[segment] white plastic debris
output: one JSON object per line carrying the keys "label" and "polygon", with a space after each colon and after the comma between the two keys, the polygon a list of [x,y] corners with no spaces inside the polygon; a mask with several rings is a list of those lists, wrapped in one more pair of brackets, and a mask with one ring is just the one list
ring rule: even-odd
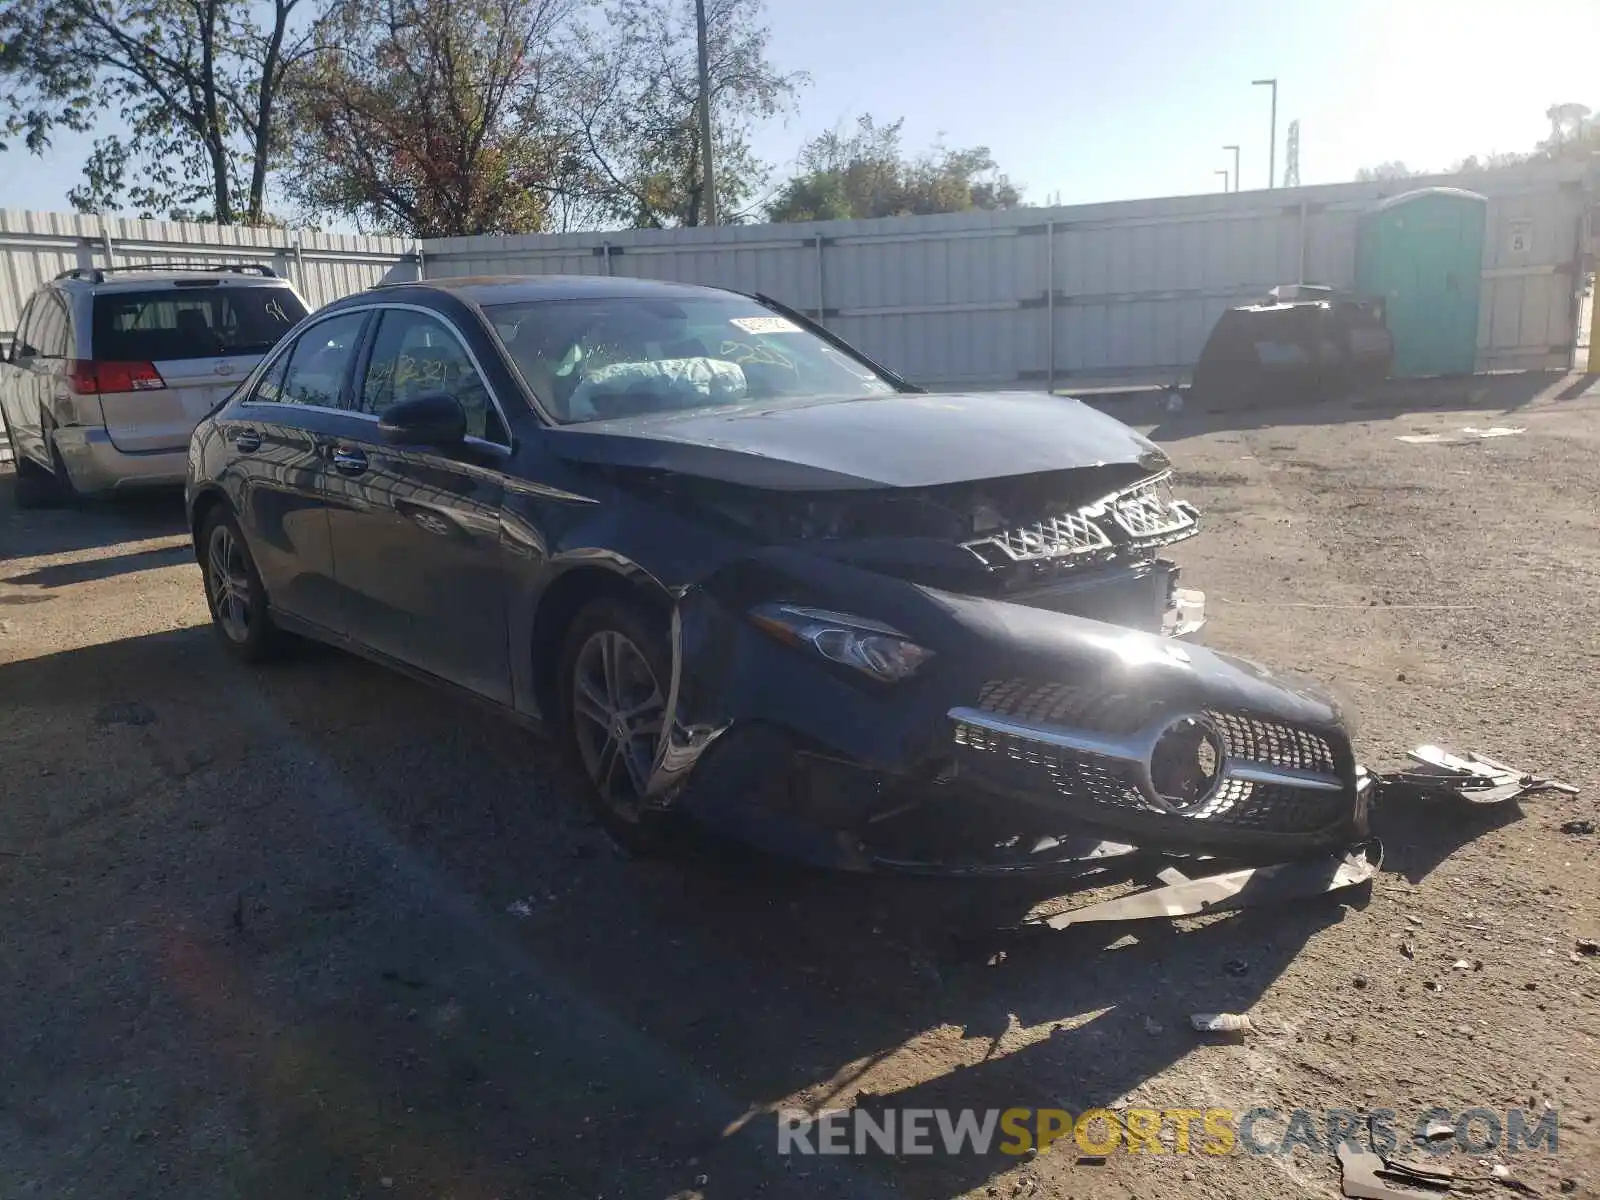
{"label": "white plastic debris", "polygon": [[517,899],[509,904],[506,911],[512,916],[524,919],[533,916],[533,907],[527,899]]}
{"label": "white plastic debris", "polygon": [[1254,1027],[1248,1015],[1229,1013],[1196,1013],[1191,1015],[1191,1024],[1194,1029],[1201,1032],[1222,1033],[1243,1033],[1252,1031]]}
{"label": "white plastic debris", "polygon": [[1492,426],[1487,428],[1469,427],[1461,428],[1459,436],[1441,433],[1429,433],[1397,435],[1396,440],[1411,444],[1444,444],[1461,442],[1467,440],[1496,438],[1516,435],[1526,432],[1525,427]]}

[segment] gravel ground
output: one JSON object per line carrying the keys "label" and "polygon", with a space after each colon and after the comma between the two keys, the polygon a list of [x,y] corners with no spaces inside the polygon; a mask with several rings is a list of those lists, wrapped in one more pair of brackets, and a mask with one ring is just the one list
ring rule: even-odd
{"label": "gravel ground", "polygon": [[[0,1196],[341,1197],[1001,1196],[1186,1198],[1339,1195],[1332,1155],[1115,1154],[1103,1163],[1077,1161],[1067,1142],[1029,1162],[1010,1157],[780,1158],[774,1106],[994,1107],[1395,1108],[1404,1132],[1426,1108],[1556,1106],[1560,1147],[1505,1160],[1540,1194],[1600,1195],[1600,958],[1572,956],[1577,939],[1600,936],[1600,837],[1561,833],[1563,821],[1600,818],[1596,686],[1600,673],[1600,508],[1594,501],[1600,397],[1582,378],[1515,377],[1385,394],[1330,424],[1327,411],[1160,416],[1157,428],[1209,530],[1181,548],[1189,582],[1210,594],[1210,644],[1330,679],[1352,700],[1369,764],[1394,764],[1408,745],[1433,739],[1569,779],[1583,796],[1540,795],[1506,811],[1400,810],[1380,814],[1388,855],[1367,903],[1323,903],[995,947],[980,934],[1051,894],[1032,887],[827,878],[724,858],[686,865],[625,861],[587,821],[570,776],[547,749],[510,723],[341,654],[311,648],[260,672],[232,665],[215,646],[174,496],[62,512],[19,514],[0,490]],[[1209,1043],[1184,1027],[1194,1010],[1251,1011],[1265,1028],[1240,1043]],[[1497,1156],[1442,1158],[1460,1174],[1483,1177]],[[1482,440],[1460,431],[1499,425],[1523,432]],[[1461,440],[1407,444],[1419,432]]]}

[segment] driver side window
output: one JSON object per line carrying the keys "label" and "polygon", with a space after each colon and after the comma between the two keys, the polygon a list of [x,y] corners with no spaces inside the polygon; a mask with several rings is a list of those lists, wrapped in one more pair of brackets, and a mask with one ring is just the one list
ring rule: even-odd
{"label": "driver side window", "polygon": [[382,310],[366,373],[357,398],[357,410],[380,417],[393,404],[441,393],[456,398],[466,413],[467,435],[505,445],[510,439],[489,396],[488,388],[454,332],[438,320],[422,312],[399,308]]}

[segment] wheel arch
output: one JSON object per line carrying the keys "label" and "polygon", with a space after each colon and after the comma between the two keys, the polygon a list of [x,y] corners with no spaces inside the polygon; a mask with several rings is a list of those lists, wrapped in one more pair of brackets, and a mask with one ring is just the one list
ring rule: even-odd
{"label": "wheel arch", "polygon": [[189,515],[189,524],[193,549],[197,560],[203,563],[200,535],[205,522],[218,507],[231,509],[231,504],[225,492],[216,484],[209,484],[197,492],[190,504]]}
{"label": "wheel arch", "polygon": [[539,711],[551,724],[559,720],[558,667],[561,643],[574,618],[594,601],[605,596],[640,604],[664,617],[670,615],[674,603],[671,594],[653,577],[639,568],[627,569],[627,564],[604,564],[584,563],[569,567],[547,585],[537,601],[530,633],[530,652],[533,688]]}

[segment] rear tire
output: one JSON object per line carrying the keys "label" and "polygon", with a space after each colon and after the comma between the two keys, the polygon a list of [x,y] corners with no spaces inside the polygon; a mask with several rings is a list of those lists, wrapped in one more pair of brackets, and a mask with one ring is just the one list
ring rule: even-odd
{"label": "rear tire", "polygon": [[225,649],[241,662],[256,663],[270,658],[280,649],[280,635],[269,615],[266,592],[233,514],[220,503],[203,520],[198,544],[207,600],[214,628]]}
{"label": "rear tire", "polygon": [[15,503],[19,509],[40,509],[69,503],[76,498],[76,492],[66,472],[65,465],[46,428],[46,442],[50,453],[53,469],[46,468],[29,458],[21,451],[7,424],[5,431],[12,455],[15,474],[14,487]]}
{"label": "rear tire", "polygon": [[49,507],[59,500],[57,482],[53,474],[16,450],[13,442],[15,475],[14,484],[15,503],[19,509],[36,509]]}
{"label": "rear tire", "polygon": [[667,635],[658,616],[641,604],[607,596],[594,601],[578,613],[566,632],[559,661],[557,685],[564,739],[588,783],[588,798],[599,823],[616,842],[632,853],[652,857],[676,853],[683,845],[684,822],[676,813],[655,807],[645,793],[665,713],[671,663]]}

